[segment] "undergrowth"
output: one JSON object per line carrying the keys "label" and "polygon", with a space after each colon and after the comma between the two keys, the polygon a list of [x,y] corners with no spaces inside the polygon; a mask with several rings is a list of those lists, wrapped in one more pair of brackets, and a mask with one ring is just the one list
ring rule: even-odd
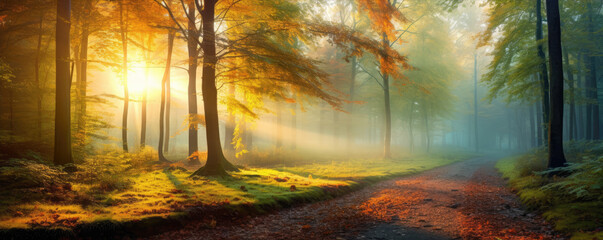
{"label": "undergrowth", "polygon": [[[149,147],[134,153],[124,153],[118,149],[102,149],[86,158],[83,162],[67,168],[53,165],[42,160],[20,158],[0,161],[0,180],[12,183],[1,187],[0,193],[10,197],[2,197],[0,212],[0,229],[16,228],[57,227],[73,228],[82,224],[110,221],[120,222],[137,221],[152,218],[168,218],[182,214],[191,209],[245,209],[259,212],[287,206],[302,202],[318,201],[384,178],[419,172],[468,158],[467,154],[436,154],[385,160],[379,159],[360,158],[336,162],[331,156],[306,156],[285,151],[255,154],[257,165],[272,163],[271,168],[261,167],[240,166],[241,171],[224,177],[190,177],[194,169],[180,163],[170,165],[158,163],[156,150]],[[268,159],[260,162],[262,156]],[[298,158],[296,165],[291,163]]]}
{"label": "undergrowth", "polygon": [[499,161],[496,166],[502,173],[504,177],[509,179],[510,185],[517,193],[521,200],[528,208],[541,211],[543,216],[549,221],[553,222],[557,230],[573,234],[571,239],[603,239],[603,142],[588,142],[580,141],[578,142],[567,142],[566,147],[566,156],[568,160],[568,166],[556,170],[567,173],[565,177],[548,177],[549,173],[546,169],[546,153],[542,148],[528,154],[507,158]]}

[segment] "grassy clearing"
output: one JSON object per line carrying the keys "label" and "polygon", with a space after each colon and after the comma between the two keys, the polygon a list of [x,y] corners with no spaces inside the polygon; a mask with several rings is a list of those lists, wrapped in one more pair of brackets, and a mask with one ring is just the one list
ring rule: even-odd
{"label": "grassy clearing", "polygon": [[542,150],[538,150],[533,153],[501,159],[496,166],[509,181],[510,185],[517,193],[523,203],[529,208],[541,211],[546,219],[554,223],[557,230],[573,234],[571,239],[603,239],[603,143],[597,142],[569,142],[566,147],[566,153],[570,165],[563,169],[570,174],[566,177],[547,178],[543,173],[546,169],[546,153]]}
{"label": "grassy clearing", "polygon": [[25,159],[10,159],[0,163],[0,179],[14,184],[1,187],[0,229],[19,228],[73,228],[81,224],[100,222],[108,220],[118,222],[136,221],[155,217],[166,218],[180,215],[193,208],[232,209],[240,210],[245,209],[257,212],[278,208],[301,202],[315,201],[332,197],[370,182],[390,177],[415,173],[469,158],[470,155],[459,153],[442,153],[391,160],[371,159],[357,159],[339,162],[326,160],[294,167],[263,168],[243,167],[240,172],[232,172],[230,177],[190,177],[194,169],[188,169],[174,165],[170,166],[148,164],[153,161],[153,149],[148,149],[136,154],[124,154],[115,152],[93,157],[83,164],[76,165],[78,171],[73,174],[68,174],[60,168],[37,161]]}

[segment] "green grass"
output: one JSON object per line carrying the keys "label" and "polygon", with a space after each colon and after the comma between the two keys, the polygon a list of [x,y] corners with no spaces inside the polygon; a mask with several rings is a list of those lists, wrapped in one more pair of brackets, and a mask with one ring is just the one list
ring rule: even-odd
{"label": "green grass", "polygon": [[593,142],[569,142],[566,147],[566,153],[570,166],[563,168],[570,174],[565,177],[554,177],[550,178],[546,176],[546,155],[543,150],[538,150],[532,153],[502,159],[497,162],[496,166],[519,196],[521,200],[528,208],[540,211],[545,218],[554,224],[557,230],[571,234],[573,239],[603,239],[603,233],[601,229],[603,225],[603,192],[601,186],[603,179],[603,160],[601,143]]}
{"label": "green grass", "polygon": [[[293,167],[264,168],[242,167],[241,172],[231,172],[231,176],[221,177],[190,177],[194,169],[187,169],[175,166],[163,167],[145,164],[145,160],[149,154],[144,152],[138,155],[117,153],[95,156],[84,164],[78,165],[79,171],[69,177],[57,167],[23,159],[14,159],[10,161],[16,166],[2,167],[2,176],[9,178],[19,175],[26,175],[32,186],[19,190],[21,194],[15,196],[14,188],[0,189],[0,194],[8,195],[13,197],[3,197],[0,209],[0,229],[42,227],[46,228],[61,227],[71,228],[81,224],[112,221],[117,222],[138,221],[155,217],[166,218],[176,216],[194,207],[209,207],[213,209],[242,210],[258,213],[267,210],[276,209],[303,202],[309,202],[327,199],[377,181],[398,176],[416,173],[469,158],[471,155],[455,152],[440,153],[395,159],[358,159],[342,161],[332,161],[324,160]],[[44,171],[48,174],[41,174],[34,171]]]}

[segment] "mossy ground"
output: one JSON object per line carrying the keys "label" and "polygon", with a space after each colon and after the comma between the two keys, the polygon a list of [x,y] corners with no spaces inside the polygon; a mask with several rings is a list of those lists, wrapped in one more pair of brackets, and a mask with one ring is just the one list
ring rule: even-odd
{"label": "mossy ground", "polygon": [[567,144],[566,156],[571,165],[567,169],[573,173],[569,176],[548,178],[545,172],[546,168],[546,153],[541,149],[525,155],[509,157],[498,161],[496,166],[505,178],[509,179],[509,184],[517,193],[523,203],[529,208],[540,211],[545,218],[555,224],[557,230],[570,233],[573,239],[603,239],[603,196],[601,186],[603,179],[603,144],[599,142],[572,142]]}
{"label": "mossy ground", "polygon": [[85,163],[77,165],[78,172],[70,175],[55,166],[23,159],[12,159],[1,165],[0,177],[8,179],[21,176],[19,183],[31,183],[1,188],[0,229],[19,228],[72,228],[82,224],[107,221],[127,222],[156,217],[164,218],[181,214],[192,208],[207,207],[229,209],[246,208],[258,212],[290,205],[300,202],[316,201],[330,197],[335,192],[348,191],[364,184],[385,178],[415,173],[469,158],[470,155],[458,153],[442,153],[394,159],[357,159],[341,161],[330,161],[322,159],[320,163],[304,164],[293,167],[277,166],[273,168],[258,168],[241,166],[241,172],[230,172],[230,176],[218,177],[209,177],[191,176],[195,169],[185,169],[184,164],[164,165],[151,164],[152,154],[143,152],[138,154],[108,154],[96,156]]}

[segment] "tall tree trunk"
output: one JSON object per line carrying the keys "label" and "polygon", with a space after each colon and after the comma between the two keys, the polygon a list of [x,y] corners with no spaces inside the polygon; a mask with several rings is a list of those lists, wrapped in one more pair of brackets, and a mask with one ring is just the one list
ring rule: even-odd
{"label": "tall tree trunk", "polygon": [[[168,74],[166,79],[165,88],[165,133],[163,149],[165,153],[169,152],[170,135],[170,131],[171,107],[171,76]],[[168,46],[168,50],[171,47],[173,50],[173,39],[175,36],[175,33],[172,33],[174,36],[172,36],[172,42],[169,42],[172,46]],[[171,69],[171,61],[169,66],[166,66]],[[170,61],[171,59],[171,52],[170,54]]]}
{"label": "tall tree trunk", "polygon": [[[145,75],[144,84],[143,95],[141,111],[141,122],[140,145],[140,149],[144,148],[146,144],[146,139],[147,117],[147,109],[148,87],[148,83],[149,67],[148,63],[150,60],[150,52],[152,41],[152,34],[148,33],[147,46],[143,51],[145,63]],[[144,36],[141,41],[144,42]]]}
{"label": "tall tree trunk", "polygon": [[567,51],[564,47],[563,52],[564,58],[567,71],[567,75],[570,94],[569,99],[569,135],[569,140],[573,140],[577,137],[575,136],[576,132],[575,128],[576,122],[575,99],[575,86],[574,73],[569,62],[569,55]]}
{"label": "tall tree trunk", "polygon": [[[576,123],[576,128],[578,129],[577,133],[578,139],[585,139],[586,135],[585,130],[586,130],[585,117],[588,104],[580,104],[578,107],[578,117]],[[584,73],[585,69],[585,58],[583,54],[579,54],[578,57],[578,80],[575,85],[580,89],[586,89],[586,77]],[[580,91],[582,96],[588,93],[584,91]]]}
{"label": "tall tree trunk", "polygon": [[[346,138],[348,152],[352,149],[354,140],[355,140],[355,136],[353,132],[353,129],[354,103],[350,103],[348,109],[347,123],[346,127],[347,135],[347,140]],[[351,60],[351,75],[349,91],[350,97],[350,101],[354,101],[356,73],[357,63],[358,65],[356,56],[353,56]]]}
{"label": "tall tree trunk", "polygon": [[40,68],[42,39],[43,35],[43,23],[44,11],[40,14],[37,44],[35,62],[34,67],[34,71],[36,86],[36,97],[37,115],[36,122],[37,130],[37,134],[38,138],[42,138],[42,88],[40,84],[39,69]]}
{"label": "tall tree trunk", "polygon": [[[122,145],[123,151],[128,152],[128,132],[127,128],[128,122],[129,95],[127,73],[128,75],[127,60],[127,19],[124,19],[124,5],[123,0],[119,1],[120,21],[120,29],[122,48],[123,53],[122,64],[122,76],[124,88],[124,101],[122,117]],[[127,15],[127,8],[126,13]]]}
{"label": "tall tree trunk", "polygon": [[206,122],[206,136],[208,148],[206,165],[195,172],[193,175],[227,175],[226,170],[235,171],[239,171],[236,167],[226,160],[223,154],[220,142],[218,113],[217,104],[217,91],[215,81],[215,67],[217,62],[216,49],[216,38],[214,26],[216,0],[203,0],[203,9],[201,13],[202,18],[203,40],[202,44],[203,54],[202,90]]}
{"label": "tall tree trunk", "polygon": [[[385,115],[384,143],[383,141],[384,146],[384,150],[383,155],[384,158],[391,158],[391,107],[390,103],[389,80],[389,76],[387,72],[382,68],[383,83],[384,99]],[[389,41],[386,33],[384,31],[382,34],[382,40],[384,48],[389,46]],[[383,62],[387,62],[387,56],[385,55],[381,57],[384,57]]]}
{"label": "tall tree trunk", "polygon": [[80,64],[80,72],[78,85],[79,97],[79,108],[78,131],[81,137],[85,139],[86,133],[86,116],[87,106],[86,102],[87,94],[87,59],[88,51],[89,31],[87,23],[82,31],[80,50],[80,58],[79,56]]}
{"label": "tall tree trunk", "polygon": [[543,123],[542,116],[543,118],[542,109],[542,102],[538,102],[535,106],[537,107],[536,112],[536,121],[537,137],[537,141],[538,145],[537,146],[539,147],[544,145],[544,141],[543,136],[544,136],[543,129]]}
{"label": "tall tree trunk", "polygon": [[161,93],[160,111],[159,128],[159,132],[158,155],[159,161],[164,162],[168,162],[164,155],[164,139],[169,139],[169,135],[165,129],[164,121],[165,123],[169,117],[169,115],[166,116],[165,112],[166,108],[166,91],[168,87],[171,71],[171,60],[175,35],[175,30],[169,30],[168,35],[168,49],[166,61],[166,66],[162,80]]}
{"label": "tall tree trunk", "polygon": [[561,37],[560,20],[558,0],[546,0],[546,6],[548,25],[549,62],[551,74],[551,99],[550,97],[551,116],[549,124],[549,145],[548,168],[555,168],[564,166],[566,162],[563,149],[563,109],[564,105],[563,90],[563,65],[562,60]]}
{"label": "tall tree trunk", "polygon": [[70,4],[70,0],[57,0],[56,44],[56,98],[55,121],[54,161],[55,164],[60,165],[73,163],[71,147],[71,127],[70,87],[71,83],[69,61],[70,63]]}
{"label": "tall tree trunk", "polygon": [[[76,110],[77,114],[77,132],[80,138],[81,144],[85,144],[86,136],[86,117],[87,105],[86,101],[87,95],[87,65],[89,34],[90,36],[89,27],[89,23],[87,20],[81,19],[82,23],[82,31],[80,40],[79,55],[79,69],[77,81],[77,90],[78,94],[77,105],[80,108]],[[85,0],[84,13],[85,15],[89,14],[92,9],[92,4],[91,0]]]}
{"label": "tall tree trunk", "polygon": [[[188,87],[188,111],[189,115],[188,138],[188,155],[193,156],[198,150],[198,116],[196,88],[196,78],[198,58],[199,51],[198,44],[199,33],[196,26],[195,21],[196,9],[194,1],[189,1],[188,8],[188,37],[187,41],[188,45],[188,72],[189,76]],[[190,160],[189,164],[200,164],[198,157],[192,157]],[[206,66],[204,64],[203,69],[203,85],[205,85],[205,70]],[[205,98],[205,90],[203,90],[204,100]],[[219,133],[219,129],[215,129],[214,131]],[[205,54],[204,52],[204,57],[212,54]],[[210,129],[209,124],[205,128]],[[220,141],[218,140],[217,144],[220,145]],[[205,32],[203,41],[205,42]],[[215,62],[215,58],[212,60],[208,60]],[[212,18],[211,23],[215,22]],[[205,22],[203,22],[203,26],[205,27]],[[213,77],[215,83],[215,74]],[[207,107],[204,111],[208,111]],[[222,154],[221,149],[220,150],[220,154]],[[211,41],[215,41],[213,38]],[[208,145],[210,144],[208,140]]]}
{"label": "tall tree trunk", "polygon": [[[537,51],[540,62],[541,60],[540,69],[540,80],[543,99],[542,101],[543,115],[543,123],[548,124],[549,120],[550,111],[549,100],[549,82],[547,68],[545,59],[546,59],[544,51],[542,42],[543,36],[542,23],[542,19],[541,0],[536,0],[536,31]],[[548,134],[547,125],[543,125],[545,129],[544,128],[543,134]],[[546,135],[545,138],[549,138]]]}
{"label": "tall tree trunk", "polygon": [[479,153],[479,148],[478,129],[478,106],[477,95],[478,91],[477,86],[477,53],[475,53],[474,56],[474,124],[475,144],[475,151]]}
{"label": "tall tree trunk", "polygon": [[[588,53],[588,62],[587,60],[589,71],[589,82],[587,90],[590,92],[589,97],[592,102],[590,105],[592,120],[590,118],[587,120],[591,121],[592,127],[592,134],[590,139],[595,140],[600,140],[600,125],[599,112],[600,104],[598,98],[597,73],[596,55],[595,51],[591,51]],[[588,33],[589,39],[593,41],[597,41],[594,35],[595,30],[595,23],[593,19],[595,14],[590,0],[587,4],[588,14]]]}

